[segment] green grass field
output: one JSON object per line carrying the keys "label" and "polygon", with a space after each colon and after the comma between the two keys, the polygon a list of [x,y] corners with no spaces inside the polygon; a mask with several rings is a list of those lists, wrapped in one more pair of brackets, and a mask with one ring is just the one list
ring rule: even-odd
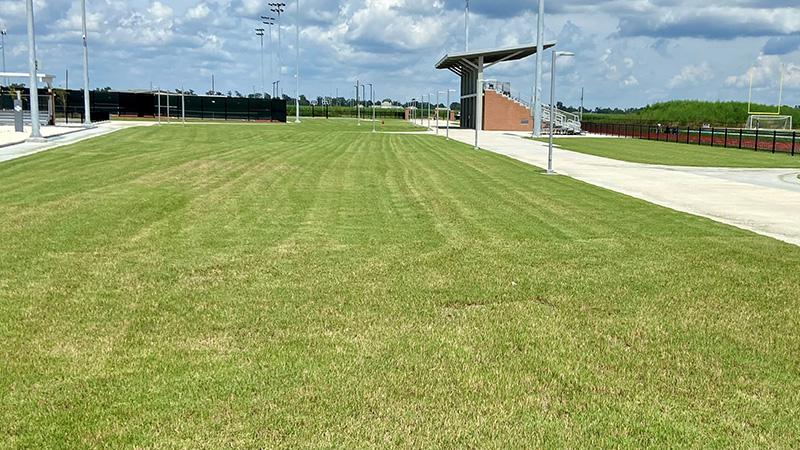
{"label": "green grass field", "polygon": [[300,126],[199,125],[132,129],[0,165],[0,448],[80,448],[517,447],[800,447],[800,248],[656,206],[563,177],[544,177],[537,168],[434,136],[371,134],[346,121],[308,121]]}
{"label": "green grass field", "polygon": [[759,152],[728,148],[692,145],[635,139],[603,138],[555,138],[553,143],[560,147],[569,150],[619,160],[640,163],[666,165],[708,167],[753,168],[800,168],[800,156],[792,156],[780,153],[774,154],[763,151]]}

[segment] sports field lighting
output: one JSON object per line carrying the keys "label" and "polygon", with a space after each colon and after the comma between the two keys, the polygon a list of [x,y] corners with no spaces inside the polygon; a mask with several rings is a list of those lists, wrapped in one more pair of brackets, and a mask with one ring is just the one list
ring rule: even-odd
{"label": "sports field lighting", "polygon": [[542,119],[541,90],[542,80],[542,66],[544,46],[544,0],[539,0],[538,4],[539,8],[538,14],[537,35],[537,44],[536,59],[534,79],[534,90],[533,109],[532,113],[534,122],[533,127],[533,137],[541,137]]}
{"label": "sports field lighting", "polygon": [[[265,25],[269,26],[268,35],[269,40],[270,60],[270,78],[274,86],[274,69],[273,52],[272,29],[275,24],[275,18],[265,16],[261,16],[262,22]],[[274,90],[273,92],[273,98],[274,96]]]}
{"label": "sports field lighting", "polygon": [[[8,33],[6,28],[0,28],[0,50],[2,50],[2,71],[6,73],[5,47],[5,37]],[[8,86],[9,82],[7,76],[4,80],[4,86]]]}
{"label": "sports field lighting", "polygon": [[556,64],[558,57],[572,57],[576,55],[571,52],[562,52],[552,51],[551,76],[550,114],[549,138],[548,147],[548,163],[547,174],[551,175],[554,174],[553,167],[553,142],[555,123],[555,108]]}
{"label": "sports field lighting", "polygon": [[83,62],[84,99],[84,127],[91,127],[90,93],[89,90],[89,68],[88,45],[87,19],[86,10],[86,0],[82,0],[82,24]]}
{"label": "sports field lighting", "polygon": [[35,41],[34,13],[33,8],[33,0],[26,0],[29,60],[30,105],[31,119],[31,134],[30,138],[33,140],[40,140],[42,137],[39,127],[38,87],[37,72],[38,66],[36,58]]}
{"label": "sports field lighting", "polygon": [[282,77],[282,46],[280,17],[285,10],[286,3],[268,3],[271,9],[269,10],[277,16],[275,20],[278,28],[278,47],[277,52],[279,69],[278,78]]}
{"label": "sports field lighting", "polygon": [[260,39],[260,58],[261,80],[261,93],[265,92],[265,88],[264,65],[264,44],[265,28],[256,28],[255,33]]}
{"label": "sports field lighting", "polygon": [[299,98],[300,76],[300,30],[300,1],[296,0],[296,5],[297,7],[296,11],[297,15],[296,20],[296,67],[296,118],[295,123],[300,123],[300,109]]}

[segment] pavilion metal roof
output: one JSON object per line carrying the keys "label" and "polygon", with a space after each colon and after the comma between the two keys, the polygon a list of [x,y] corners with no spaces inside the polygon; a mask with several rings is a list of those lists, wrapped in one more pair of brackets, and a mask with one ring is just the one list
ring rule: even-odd
{"label": "pavilion metal roof", "polygon": [[[448,69],[461,76],[463,67],[475,68],[479,57],[483,56],[485,65],[490,66],[500,62],[519,60],[537,53],[537,44],[526,44],[526,45],[469,52],[457,53],[450,55],[445,55],[436,65],[436,69]],[[556,42],[552,41],[544,43],[544,49],[548,49],[555,46]]]}

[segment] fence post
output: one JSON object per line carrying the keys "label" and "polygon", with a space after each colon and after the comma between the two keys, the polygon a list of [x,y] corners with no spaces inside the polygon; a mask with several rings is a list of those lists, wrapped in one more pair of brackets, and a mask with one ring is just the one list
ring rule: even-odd
{"label": "fence post", "polygon": [[688,145],[690,142],[690,138],[691,128],[689,127],[687,127],[687,135],[686,144]]}
{"label": "fence post", "polygon": [[715,128],[712,127],[711,130],[711,147],[714,147],[715,132]]}
{"label": "fence post", "polygon": [[728,128],[725,128],[724,139],[724,148],[727,148],[728,136]]}
{"label": "fence post", "polygon": [[759,130],[760,129],[756,128],[755,139],[754,151],[758,151],[759,139]]}
{"label": "fence post", "polygon": [[791,156],[795,156],[795,149],[796,135],[796,131],[793,131],[792,140]]}
{"label": "fence post", "polygon": [[772,153],[774,154],[776,150],[777,136],[777,130],[774,130],[773,134],[773,138]]}
{"label": "fence post", "polygon": [[743,131],[740,127],[739,132],[739,138],[738,149],[742,149]]}

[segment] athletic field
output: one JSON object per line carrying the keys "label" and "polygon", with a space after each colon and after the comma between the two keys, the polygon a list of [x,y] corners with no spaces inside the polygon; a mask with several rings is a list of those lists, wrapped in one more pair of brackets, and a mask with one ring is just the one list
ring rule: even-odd
{"label": "athletic field", "polygon": [[[160,448],[453,447],[457,448],[578,447],[800,447],[800,248],[714,222],[676,212],[566,178],[544,176],[534,167],[433,136],[372,133],[350,121],[317,120],[298,125],[178,125],[134,128],[0,165],[0,448]],[[387,123],[385,130],[409,130],[403,123]]]}

